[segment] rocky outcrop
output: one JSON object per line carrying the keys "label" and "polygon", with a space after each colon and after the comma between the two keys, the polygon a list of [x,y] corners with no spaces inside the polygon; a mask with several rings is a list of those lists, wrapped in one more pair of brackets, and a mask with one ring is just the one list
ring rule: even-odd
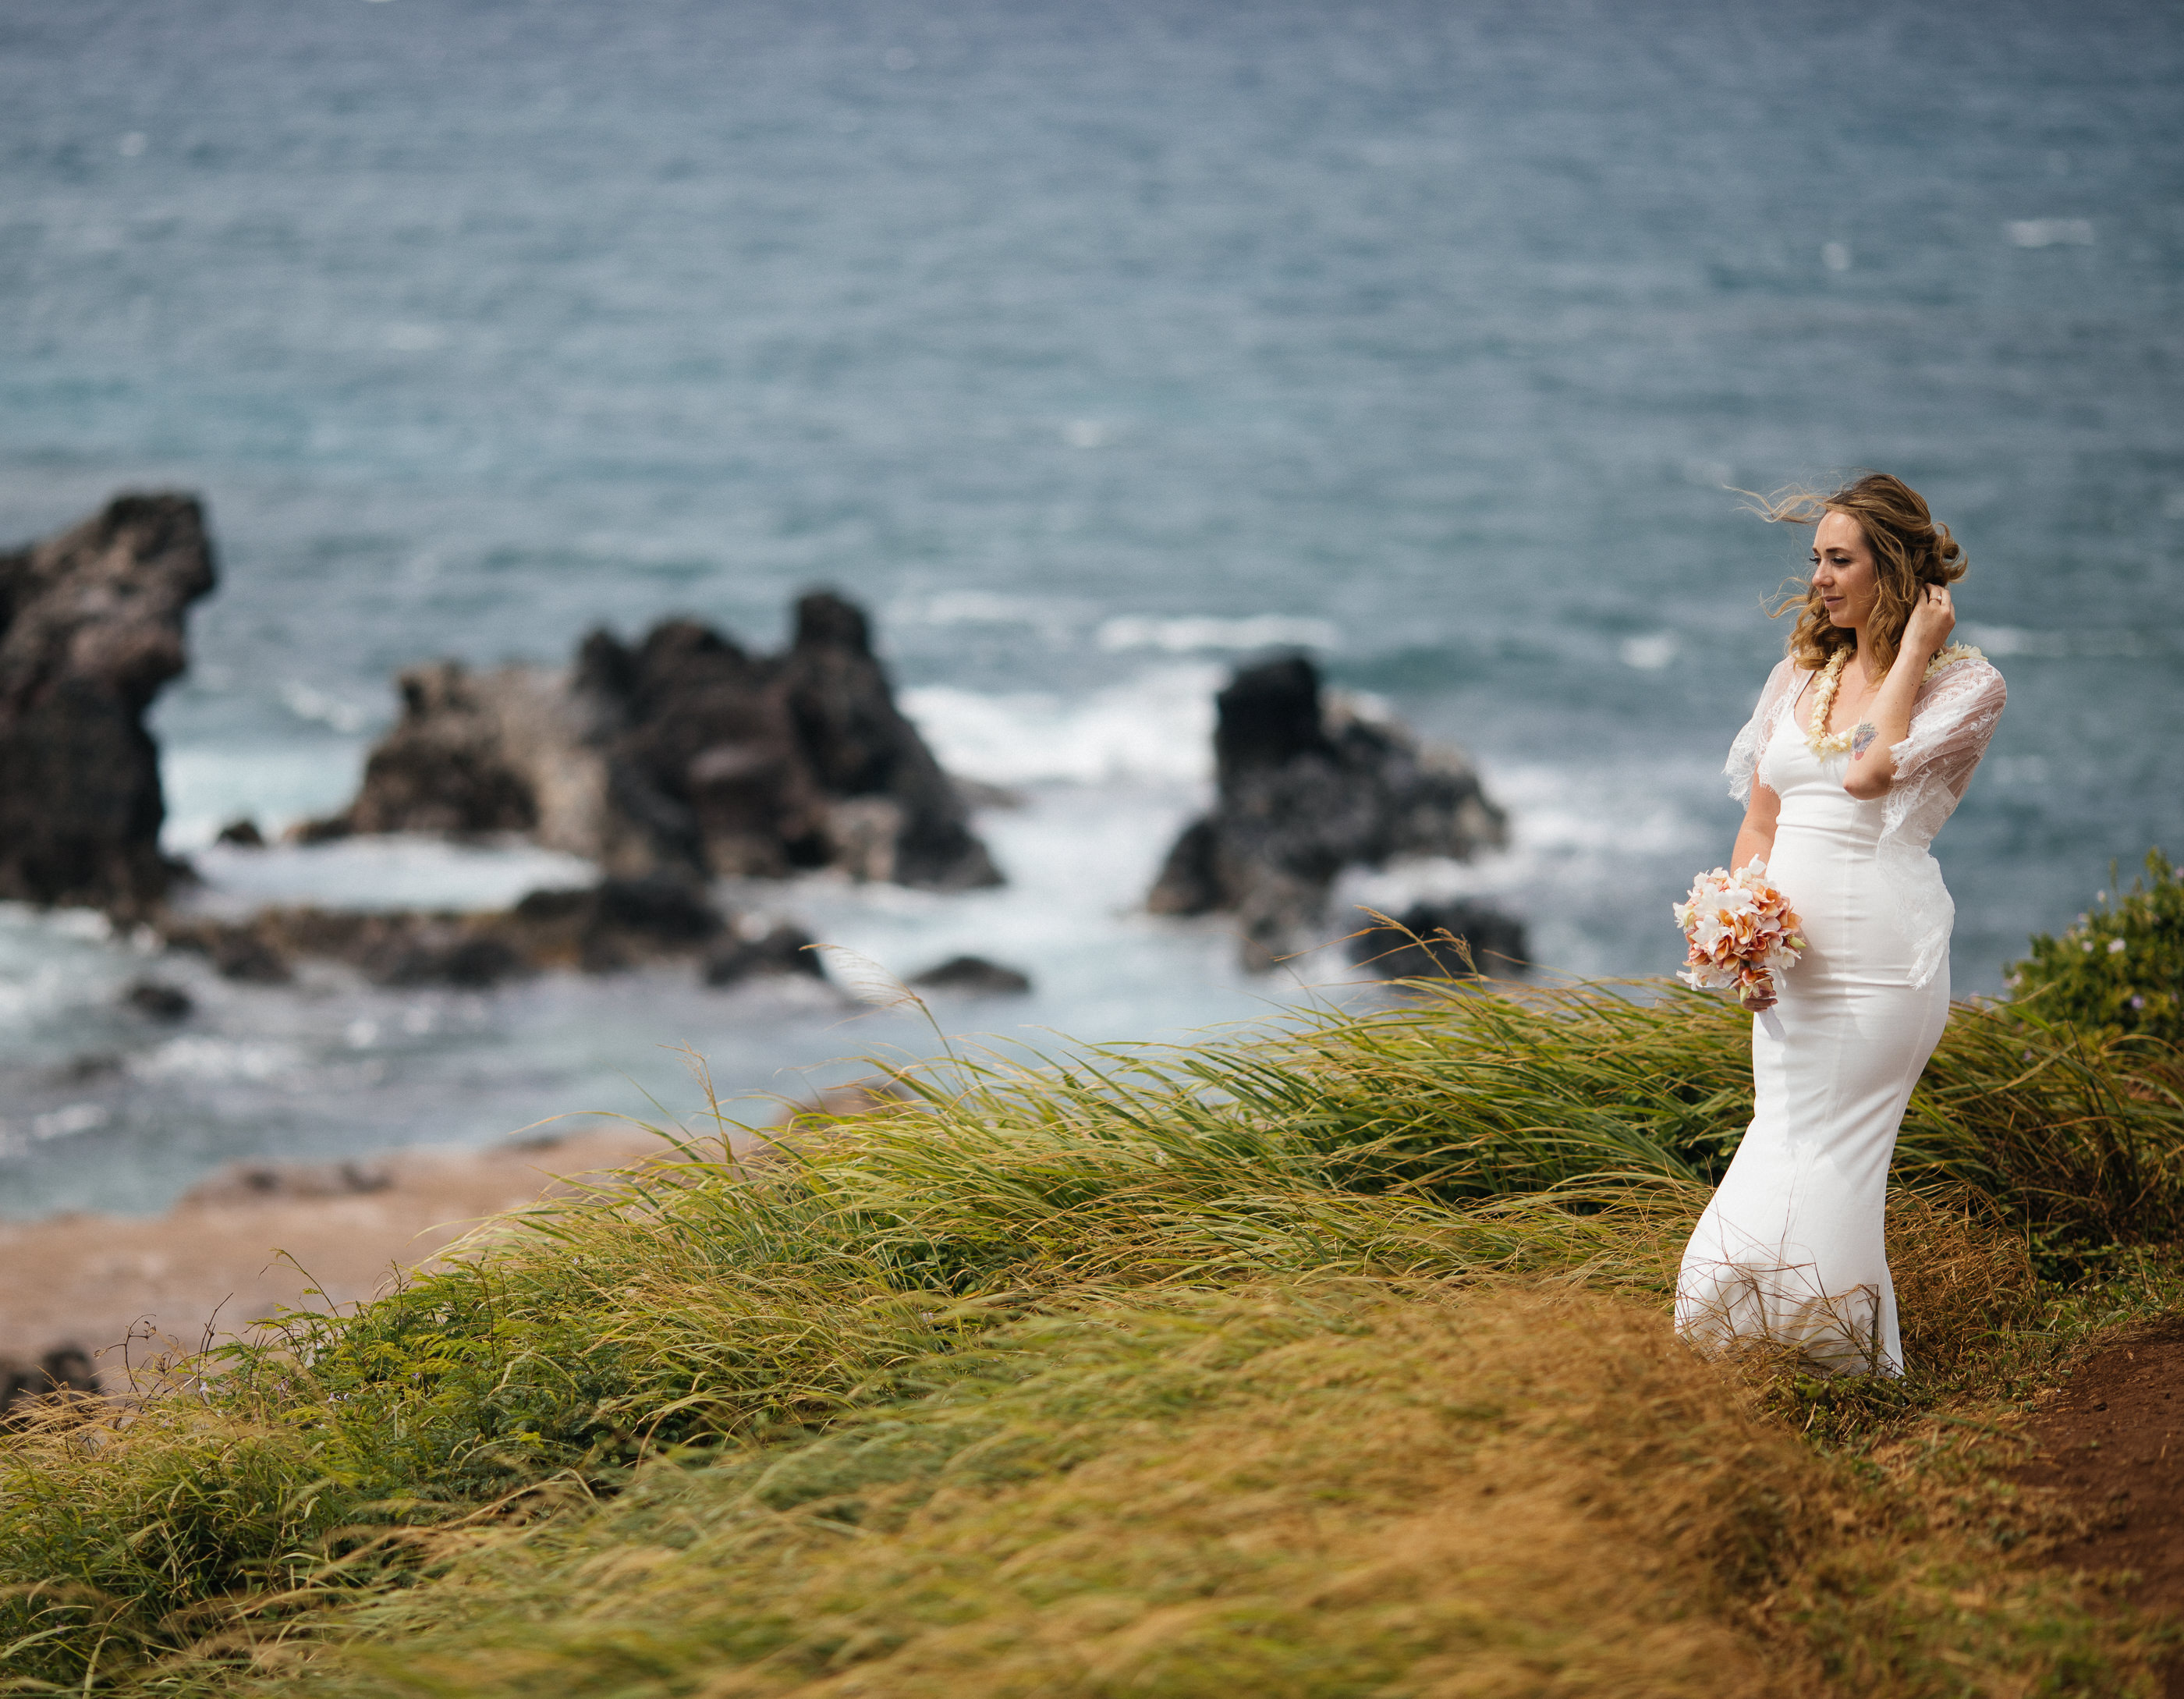
{"label": "rocky outcrop", "polygon": [[964,955],[953,957],[911,977],[908,983],[912,987],[971,996],[1022,995],[1033,990],[1032,979],[1021,971],[978,955]]}
{"label": "rocky outcrop", "polygon": [[1464,859],[1506,841],[1506,818],[1485,796],[1474,772],[1458,751],[1425,749],[1400,725],[1365,716],[1351,702],[1324,697],[1316,667],[1298,655],[1240,670],[1217,697],[1216,805],[1212,812],[1187,827],[1171,850],[1147,901],[1152,912],[1177,915],[1234,912],[1242,920],[1245,961],[1262,969],[1306,939],[1324,919],[1327,899],[1336,876],[1348,866],[1379,866],[1398,856],[1432,855]]}
{"label": "rocky outcrop", "polygon": [[186,992],[173,985],[151,979],[137,979],[125,989],[120,1000],[122,1005],[153,1021],[170,1023],[187,1019],[194,1011],[194,1003]]}
{"label": "rocky outcrop", "polygon": [[0,1356],[0,1428],[33,1424],[42,1415],[49,1420],[64,1412],[69,1407],[98,1396],[100,1382],[90,1355],[79,1345],[69,1343],[48,1351],[35,1366]]}
{"label": "rocky outcrop", "polygon": [[1523,923],[1488,907],[1461,900],[1414,903],[1390,918],[1392,926],[1374,922],[1350,939],[1351,959],[1384,979],[1457,979],[1483,977],[1507,977],[1521,971],[1528,960],[1528,947]]}
{"label": "rocky outcrop", "polygon": [[736,932],[708,950],[699,971],[705,984],[716,989],[735,985],[754,978],[800,975],[824,979],[824,968],[811,934],[790,922],[778,922],[752,937]]}
{"label": "rocky outcrop", "polygon": [[703,956],[729,934],[729,922],[694,883],[658,874],[643,879],[610,879],[591,888],[534,891],[510,910],[482,912],[355,911],[302,906],[266,908],[243,922],[170,918],[161,927],[169,946],[202,953],[227,978],[260,983],[286,983],[304,959],[343,961],[380,985],[485,988],[509,978],[555,967],[609,972],[662,960]]}
{"label": "rocky outcrop", "polygon": [[784,655],[755,655],[695,621],[668,621],[632,647],[602,630],[586,638],[567,672],[518,666],[478,675],[446,660],[402,675],[403,721],[370,755],[360,793],[343,815],[305,829],[318,838],[354,832],[515,833],[598,862],[615,876],[778,877],[800,868],[836,866],[857,877],[946,890],[995,884],[1000,877],[969,825],[967,804],[894,700],[861,610],[833,593],[817,591],[798,602],[794,641]]}
{"label": "rocky outcrop", "polygon": [[120,495],[102,513],[57,536],[0,556],[0,899],[102,907],[126,918],[143,915],[164,894],[176,872],[158,849],[164,810],[155,745],[142,721],[157,692],[185,668],[184,624],[189,605],[214,588],[214,563],[198,501],[181,493]]}

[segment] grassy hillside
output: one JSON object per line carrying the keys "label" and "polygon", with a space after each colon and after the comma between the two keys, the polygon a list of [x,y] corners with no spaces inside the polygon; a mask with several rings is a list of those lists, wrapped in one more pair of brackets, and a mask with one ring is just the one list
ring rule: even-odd
{"label": "grassy hillside", "polygon": [[2103,1328],[2170,1303],[2184,1192],[2184,1068],[2146,1036],[2089,1039],[2025,1008],[1960,1008],[1907,1117],[1890,1228],[1914,1374],[1900,1384],[1813,1381],[1786,1363],[1701,1364],[1669,1335],[1664,1301],[1682,1239],[1749,1115],[1748,1018],[1713,1000],[1658,988],[1485,994],[1427,989],[1404,1010],[1043,1066],[953,1056],[906,1074],[907,1102],[805,1131],[764,1163],[738,1169],[712,1136],[684,1138],[671,1161],[528,1221],[354,1316],[304,1316],[121,1418],[16,1436],[0,1457],[0,1643],[19,1685],[72,1691],[551,1695],[2130,1692],[2144,1646],[2093,1594],[2018,1563],[2045,1513],[1994,1482],[2015,1410]]}

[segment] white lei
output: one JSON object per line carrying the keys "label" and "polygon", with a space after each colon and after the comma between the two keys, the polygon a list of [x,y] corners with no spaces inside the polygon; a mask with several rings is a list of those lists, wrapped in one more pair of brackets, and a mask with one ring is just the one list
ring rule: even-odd
{"label": "white lei", "polygon": [[[1815,755],[1825,757],[1852,749],[1856,727],[1830,733],[1826,728],[1832,705],[1852,648],[1838,648],[1820,676],[1805,738]],[[1951,665],[1967,659],[1986,659],[1981,650],[1970,645],[1958,643],[1946,646],[1931,659],[1922,676],[1922,684]]]}

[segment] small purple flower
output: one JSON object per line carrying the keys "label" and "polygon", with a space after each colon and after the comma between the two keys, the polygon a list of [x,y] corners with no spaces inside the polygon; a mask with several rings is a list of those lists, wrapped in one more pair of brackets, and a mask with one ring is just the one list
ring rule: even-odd
{"label": "small purple flower", "polygon": [[2143,1010],[2145,1005],[2145,999],[2142,994],[2134,994],[2129,1000],[2130,1006],[2135,1011]]}

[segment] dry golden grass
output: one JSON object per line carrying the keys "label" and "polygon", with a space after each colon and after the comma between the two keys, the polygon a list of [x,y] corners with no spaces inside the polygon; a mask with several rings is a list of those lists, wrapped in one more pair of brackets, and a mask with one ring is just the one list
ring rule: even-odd
{"label": "dry golden grass", "polygon": [[1969,1191],[1937,1196],[1896,1187],[1888,1198],[1888,1257],[1897,1294],[1905,1358],[1923,1375],[1946,1380],[1991,1356],[1997,1338],[2028,1325],[2038,1306],[2040,1291],[2025,1239],[2010,1230],[1986,1200]]}
{"label": "dry golden grass", "polygon": [[[2169,1059],[1965,1009],[1908,1122],[1891,1233],[1914,1375],[1823,1381],[1779,1362],[1725,1375],[1674,1345],[1664,1312],[1678,1248],[1749,1109],[1742,1017],[1672,991],[1643,1005],[1604,993],[1474,996],[1247,1041],[1106,1053],[1045,1072],[953,1061],[905,1081],[914,1100],[811,1126],[755,1166],[687,1138],[672,1161],[564,1201],[354,1314],[304,1314],[217,1365],[225,1377],[103,1425],[0,1441],[0,1668],[25,1692],[532,1695],[610,1699],[720,1693],[1211,1694],[1739,1692],[1922,1694],[2127,1693],[2140,1642],[2103,1625],[2081,1592],[2012,1579],[2004,1548],[2026,1519],[1964,1473],[1964,1446],[2121,1309],[2174,1301],[2174,1281],[2119,1294],[2120,1258],[2153,1256],[2184,1217],[2184,1093]],[[1851,1457],[1896,1440],[1895,1478]]]}
{"label": "dry golden grass", "polygon": [[[2053,1685],[2092,1661],[2064,1594],[2015,1575],[1991,1551],[1975,1585],[2021,1633],[1997,1652],[1988,1621],[1953,1602],[1962,1579],[1919,1545],[1917,1508],[1800,1444],[1674,1341],[1657,1308],[1618,1297],[1516,1287],[1485,1291],[1349,1282],[1275,1289],[1166,1311],[1101,1307],[1022,1330],[977,1375],[820,1440],[690,1471],[655,1468],[616,1503],[470,1544],[435,1585],[353,1616],[343,1642],[281,1655],[246,1691],[294,1695],[744,1699],[1334,1699],[1368,1694],[1425,1699],[1736,1699],[1760,1696],[2127,1691],[2104,1674],[2082,1687]],[[1958,1530],[1946,1554],[1958,1565],[1973,1549]]]}

